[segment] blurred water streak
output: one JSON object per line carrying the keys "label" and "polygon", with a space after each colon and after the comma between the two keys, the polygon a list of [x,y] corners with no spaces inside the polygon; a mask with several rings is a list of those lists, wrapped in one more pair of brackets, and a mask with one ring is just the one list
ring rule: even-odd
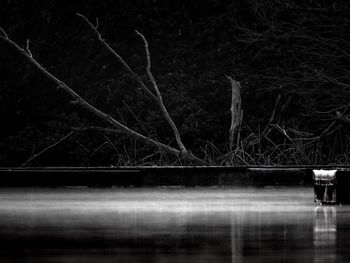
{"label": "blurred water streak", "polygon": [[41,189],[0,189],[0,262],[346,262],[350,261],[350,250],[347,245],[350,226],[350,206],[318,206],[313,203],[313,188],[182,188],[128,189],[115,188],[105,189]]}

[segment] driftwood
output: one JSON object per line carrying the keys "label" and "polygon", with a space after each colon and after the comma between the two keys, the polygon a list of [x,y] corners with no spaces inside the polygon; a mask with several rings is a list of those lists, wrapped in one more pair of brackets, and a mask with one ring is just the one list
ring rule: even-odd
{"label": "driftwood", "polygon": [[[21,53],[26,58],[47,77],[53,81],[57,86],[71,96],[72,100],[72,104],[78,105],[84,108],[94,115],[110,125],[114,129],[108,129],[108,132],[114,131],[116,133],[122,133],[140,140],[147,144],[152,145],[170,154],[188,161],[193,161],[199,163],[203,163],[203,161],[194,155],[184,147],[182,143],[175,125],[172,121],[170,122],[173,129],[173,131],[175,126],[175,136],[179,145],[180,150],[177,149],[141,134],[124,125],[109,115],[101,111],[89,103],[64,82],[59,79],[51,73],[34,58],[30,50],[29,44],[31,43],[27,39],[26,47],[25,49],[21,48],[18,44],[11,40],[4,29],[0,28],[0,37],[11,46]],[[145,90],[148,95],[161,104],[163,113],[165,108],[161,98],[158,94],[159,90],[155,87],[157,95],[154,95],[147,87],[140,78],[126,63],[105,41],[97,30],[97,25],[93,26],[90,21],[83,16],[78,14],[80,16],[90,25],[106,48],[114,55],[134,78],[141,87]],[[170,117],[168,113],[165,117],[169,122]],[[150,63],[148,62],[148,71],[150,71]],[[150,53],[147,51],[148,57]],[[149,50],[146,45],[146,50]]]}
{"label": "driftwood", "polygon": [[230,107],[231,115],[231,124],[229,132],[229,142],[230,150],[232,150],[235,145],[238,147],[240,138],[240,132],[243,115],[243,111],[241,108],[241,96],[240,91],[241,87],[240,83],[229,76],[225,76],[230,82],[232,91],[231,104],[231,109]]}

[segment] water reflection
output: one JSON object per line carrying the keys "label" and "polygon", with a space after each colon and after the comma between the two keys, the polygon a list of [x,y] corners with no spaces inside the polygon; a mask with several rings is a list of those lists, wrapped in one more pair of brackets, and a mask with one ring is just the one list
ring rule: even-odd
{"label": "water reflection", "polygon": [[350,207],[314,206],[313,201],[313,193],[311,188],[289,189],[230,189],[122,190],[118,189],[110,190],[29,190],[25,192],[9,190],[0,192],[0,262],[239,262],[349,262],[350,250],[347,245],[350,226]]}
{"label": "water reflection", "polygon": [[337,233],[337,206],[316,206],[314,212],[315,216],[314,223],[314,238],[313,242],[315,251],[314,255],[314,262],[336,262],[337,257],[336,253]]}

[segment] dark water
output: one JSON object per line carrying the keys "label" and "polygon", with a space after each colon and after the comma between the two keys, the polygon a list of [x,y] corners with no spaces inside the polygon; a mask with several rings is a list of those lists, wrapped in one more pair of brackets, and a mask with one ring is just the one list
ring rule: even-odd
{"label": "dark water", "polygon": [[232,188],[197,189],[24,189],[0,189],[0,262],[235,262],[350,262],[350,206],[318,206],[313,203],[313,188],[280,188],[276,189]]}

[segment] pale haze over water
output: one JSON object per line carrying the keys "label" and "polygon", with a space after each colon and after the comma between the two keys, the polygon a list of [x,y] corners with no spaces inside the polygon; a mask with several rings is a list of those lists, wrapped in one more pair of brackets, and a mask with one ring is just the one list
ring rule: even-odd
{"label": "pale haze over water", "polygon": [[103,189],[83,188],[61,188],[45,189],[39,188],[17,189],[0,189],[0,262],[346,262],[350,261],[350,251],[347,238],[350,233],[350,210],[348,206],[319,206],[313,203],[313,188],[176,188],[132,189],[112,188]]}

